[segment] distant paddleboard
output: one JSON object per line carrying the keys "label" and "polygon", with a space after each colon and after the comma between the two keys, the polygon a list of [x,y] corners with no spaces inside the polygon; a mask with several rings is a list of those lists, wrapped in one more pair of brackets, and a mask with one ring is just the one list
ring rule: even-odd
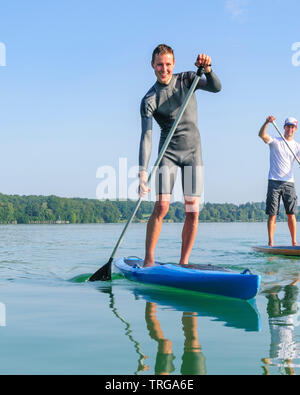
{"label": "distant paddleboard", "polygon": [[300,246],[272,246],[274,247],[268,246],[256,246],[252,247],[254,251],[270,254],[278,255],[293,256],[300,256]]}

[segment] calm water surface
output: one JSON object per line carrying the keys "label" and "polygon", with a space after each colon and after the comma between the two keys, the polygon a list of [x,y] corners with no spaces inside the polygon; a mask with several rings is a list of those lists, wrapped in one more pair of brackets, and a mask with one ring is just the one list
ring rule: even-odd
{"label": "calm water surface", "polygon": [[[87,276],[106,263],[123,228],[122,224],[76,225],[0,225],[0,374],[164,374],[300,374],[300,307],[299,286],[300,258],[271,257],[253,252],[251,246],[266,243],[266,223],[234,223],[230,224],[201,224],[190,262],[216,264],[239,271],[249,268],[254,272],[262,275],[262,287],[257,297],[250,302],[202,295],[159,287],[135,284],[115,273],[111,282],[87,283]],[[178,262],[182,224],[164,224],[157,252],[157,259],[167,262]],[[145,224],[132,224],[117,256],[143,256],[145,232]],[[279,223],[276,230],[276,244],[289,244],[287,224]]]}

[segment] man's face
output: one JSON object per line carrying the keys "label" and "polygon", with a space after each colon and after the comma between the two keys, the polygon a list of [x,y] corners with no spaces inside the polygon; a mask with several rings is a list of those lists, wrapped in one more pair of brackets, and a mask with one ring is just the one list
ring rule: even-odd
{"label": "man's face", "polygon": [[174,58],[172,54],[167,53],[165,54],[156,54],[155,57],[154,62],[151,63],[158,81],[163,84],[168,84],[170,81],[172,77],[175,64]]}
{"label": "man's face", "polygon": [[284,136],[287,139],[293,139],[294,134],[297,129],[297,127],[293,125],[285,125],[284,128],[285,131]]}

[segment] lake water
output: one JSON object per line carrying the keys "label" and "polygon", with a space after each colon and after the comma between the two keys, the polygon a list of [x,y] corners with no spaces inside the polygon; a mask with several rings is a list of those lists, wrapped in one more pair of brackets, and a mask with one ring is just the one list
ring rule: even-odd
{"label": "lake water", "polygon": [[[103,375],[196,374],[300,374],[300,308],[299,285],[300,259],[269,256],[251,251],[253,245],[266,244],[266,223],[221,223],[217,224],[201,224],[190,263],[215,264],[240,271],[248,268],[262,276],[261,290],[255,299],[249,302],[202,295],[154,286],[140,285],[129,281],[115,273],[111,282],[87,283],[86,278],[107,262],[124,224],[70,225],[0,225],[0,374],[99,374]],[[165,223],[163,228],[157,251],[157,260],[178,262],[182,224]],[[116,256],[144,256],[145,224],[132,224]],[[276,244],[290,244],[287,223],[277,223]]]}

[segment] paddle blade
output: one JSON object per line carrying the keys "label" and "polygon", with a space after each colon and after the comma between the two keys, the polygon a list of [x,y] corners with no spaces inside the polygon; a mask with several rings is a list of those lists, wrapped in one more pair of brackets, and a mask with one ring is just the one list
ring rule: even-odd
{"label": "paddle blade", "polygon": [[88,281],[107,281],[111,280],[111,269],[113,258],[110,258],[108,262],[102,267],[98,270],[90,277]]}

